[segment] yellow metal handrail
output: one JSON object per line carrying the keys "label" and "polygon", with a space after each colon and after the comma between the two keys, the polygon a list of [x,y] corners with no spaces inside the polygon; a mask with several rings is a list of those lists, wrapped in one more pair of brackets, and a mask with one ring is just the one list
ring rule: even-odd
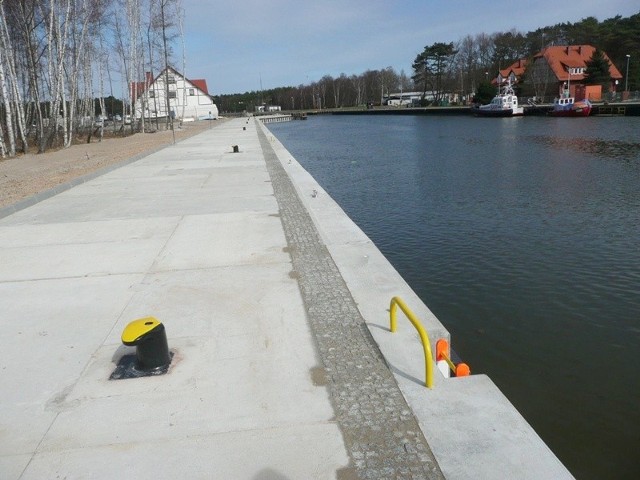
{"label": "yellow metal handrail", "polygon": [[401,298],[396,296],[391,299],[390,306],[390,329],[393,334],[397,328],[397,317],[396,312],[398,305],[417,330],[420,336],[423,346],[425,361],[425,385],[429,388],[433,388],[433,358],[428,334],[418,319]]}

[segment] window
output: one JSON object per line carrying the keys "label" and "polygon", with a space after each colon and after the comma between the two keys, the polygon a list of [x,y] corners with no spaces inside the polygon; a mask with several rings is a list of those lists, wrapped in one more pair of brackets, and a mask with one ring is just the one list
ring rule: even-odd
{"label": "window", "polygon": [[194,96],[195,94],[195,89],[193,88],[189,88],[189,96]]}
{"label": "window", "polygon": [[155,98],[155,90],[149,90],[149,98]]}
{"label": "window", "polygon": [[176,92],[174,91],[169,91],[169,98],[172,99],[172,98],[175,99],[176,97]]}
{"label": "window", "polygon": [[176,83],[176,79],[174,75],[168,75],[168,84],[174,84]]}

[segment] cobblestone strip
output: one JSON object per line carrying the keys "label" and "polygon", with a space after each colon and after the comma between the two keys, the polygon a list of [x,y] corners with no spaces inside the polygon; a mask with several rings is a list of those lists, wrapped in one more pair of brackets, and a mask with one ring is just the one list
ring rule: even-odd
{"label": "cobblestone strip", "polygon": [[384,479],[421,479],[444,478],[415,418],[372,337],[339,271],[319,235],[308,213],[264,133],[258,128],[258,134],[279,207],[282,222],[310,324],[325,369],[329,391],[336,414],[336,420],[342,432],[354,468],[339,473],[339,478]]}

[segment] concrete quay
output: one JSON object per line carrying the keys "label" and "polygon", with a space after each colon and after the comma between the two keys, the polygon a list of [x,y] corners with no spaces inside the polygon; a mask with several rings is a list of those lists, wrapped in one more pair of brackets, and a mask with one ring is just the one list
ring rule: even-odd
{"label": "concrete quay", "polygon": [[[424,323],[432,342],[450,335],[367,237],[257,119],[234,119],[172,146],[0,211],[0,292],[2,327],[0,331],[0,479],[86,478],[189,479],[370,479],[573,478],[488,377],[483,375],[446,379],[436,369],[434,389],[425,388],[422,346],[411,324],[402,317],[396,334],[389,331],[389,300],[399,294]],[[135,348],[122,345],[120,335],[131,320],[152,315],[165,324],[173,360],[166,375],[109,381],[118,361]]]}

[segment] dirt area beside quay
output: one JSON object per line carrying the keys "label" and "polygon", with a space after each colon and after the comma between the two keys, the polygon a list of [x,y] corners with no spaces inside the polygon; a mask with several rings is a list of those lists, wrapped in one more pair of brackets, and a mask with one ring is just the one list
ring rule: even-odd
{"label": "dirt area beside quay", "polygon": [[[139,133],[123,137],[104,138],[100,143],[96,138],[89,144],[77,144],[70,147],[44,153],[22,155],[12,158],[0,159],[0,208],[13,204],[26,198],[100,169],[123,161],[134,156],[173,144],[173,133],[169,130],[150,133]],[[190,137],[224,122],[227,119],[219,119],[211,123],[207,121],[186,123],[180,128],[176,127],[175,132],[176,141]]]}

